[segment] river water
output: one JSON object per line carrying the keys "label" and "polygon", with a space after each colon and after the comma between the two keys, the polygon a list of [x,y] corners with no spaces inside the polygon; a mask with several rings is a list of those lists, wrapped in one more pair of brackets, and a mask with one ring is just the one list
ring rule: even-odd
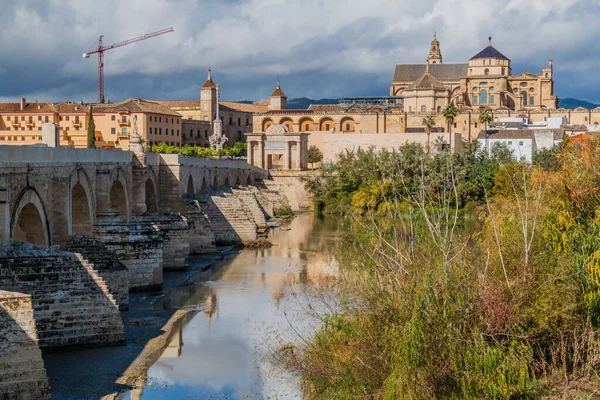
{"label": "river water", "polygon": [[318,322],[307,313],[307,304],[317,308],[323,293],[319,289],[336,275],[336,269],[328,254],[339,234],[338,221],[315,218],[307,213],[294,218],[289,225],[273,230],[269,239],[274,244],[273,248],[257,250],[246,249],[213,267],[212,272],[190,275],[187,279],[188,285],[166,288],[163,294],[152,301],[150,307],[157,309],[184,309],[190,311],[176,327],[168,345],[160,357],[148,370],[148,378],[144,387],[127,393],[123,399],[298,399],[302,398],[298,378],[274,367],[270,361],[269,350],[286,340],[301,340],[298,336],[308,335]]}

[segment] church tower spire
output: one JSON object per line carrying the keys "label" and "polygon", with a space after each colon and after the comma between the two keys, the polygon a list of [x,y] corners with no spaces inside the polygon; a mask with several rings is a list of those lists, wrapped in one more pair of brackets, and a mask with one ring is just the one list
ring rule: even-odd
{"label": "church tower spire", "polygon": [[428,59],[428,63],[435,64],[441,64],[442,62],[442,58],[439,41],[437,39],[437,34],[438,33],[434,32],[434,39],[432,40]]}

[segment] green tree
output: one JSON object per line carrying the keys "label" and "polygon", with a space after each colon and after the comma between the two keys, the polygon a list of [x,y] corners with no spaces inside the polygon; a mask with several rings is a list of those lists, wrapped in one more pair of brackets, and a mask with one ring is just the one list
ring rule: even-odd
{"label": "green tree", "polygon": [[487,131],[488,124],[492,122],[493,121],[493,117],[491,113],[488,111],[484,111],[480,113],[479,118],[479,122],[485,126],[485,130]]}
{"label": "green tree", "polygon": [[88,121],[87,134],[87,148],[91,148],[92,149],[96,148],[95,143],[95,124],[93,116],[92,106],[90,104],[90,109]]}
{"label": "green tree", "polygon": [[430,148],[430,136],[432,128],[435,124],[435,123],[434,119],[430,116],[422,118],[422,124],[425,128],[425,129],[427,136],[427,151],[429,154]]}
{"label": "green tree", "polygon": [[[451,140],[452,126],[457,115],[458,115],[458,111],[456,107],[451,104],[449,104],[443,109],[442,114],[446,120],[448,126],[449,136],[449,145],[451,144]],[[470,138],[469,136],[469,140],[470,142]]]}
{"label": "green tree", "polygon": [[311,163],[311,169],[314,165],[314,163],[321,162],[323,158],[323,154],[317,146],[314,145],[309,148],[308,153],[308,162]]}

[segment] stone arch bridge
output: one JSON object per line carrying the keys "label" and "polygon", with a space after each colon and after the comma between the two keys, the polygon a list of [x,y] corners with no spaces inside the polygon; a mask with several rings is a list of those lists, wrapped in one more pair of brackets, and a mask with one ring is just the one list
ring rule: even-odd
{"label": "stone arch bridge", "polygon": [[167,213],[185,212],[186,206],[183,197],[211,190],[253,185],[267,177],[267,172],[243,162],[194,158],[177,155],[146,153],[142,163],[132,152],[120,151],[22,146],[0,146],[0,240],[17,240],[45,246],[65,245],[71,235],[87,235],[92,233],[94,225],[104,221],[127,220],[153,212]]}

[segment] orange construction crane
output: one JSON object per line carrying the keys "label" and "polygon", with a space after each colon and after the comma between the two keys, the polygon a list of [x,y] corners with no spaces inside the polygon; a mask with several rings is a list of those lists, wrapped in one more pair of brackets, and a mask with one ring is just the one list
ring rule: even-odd
{"label": "orange construction crane", "polygon": [[104,74],[103,70],[104,64],[103,65],[104,51],[105,51],[120,47],[143,40],[171,32],[173,32],[173,28],[168,28],[159,31],[147,34],[124,41],[112,44],[107,46],[103,46],[103,35],[99,36],[98,46],[96,49],[83,53],[83,58],[89,58],[93,54],[98,53],[98,99],[99,103],[105,103],[104,94]]}

